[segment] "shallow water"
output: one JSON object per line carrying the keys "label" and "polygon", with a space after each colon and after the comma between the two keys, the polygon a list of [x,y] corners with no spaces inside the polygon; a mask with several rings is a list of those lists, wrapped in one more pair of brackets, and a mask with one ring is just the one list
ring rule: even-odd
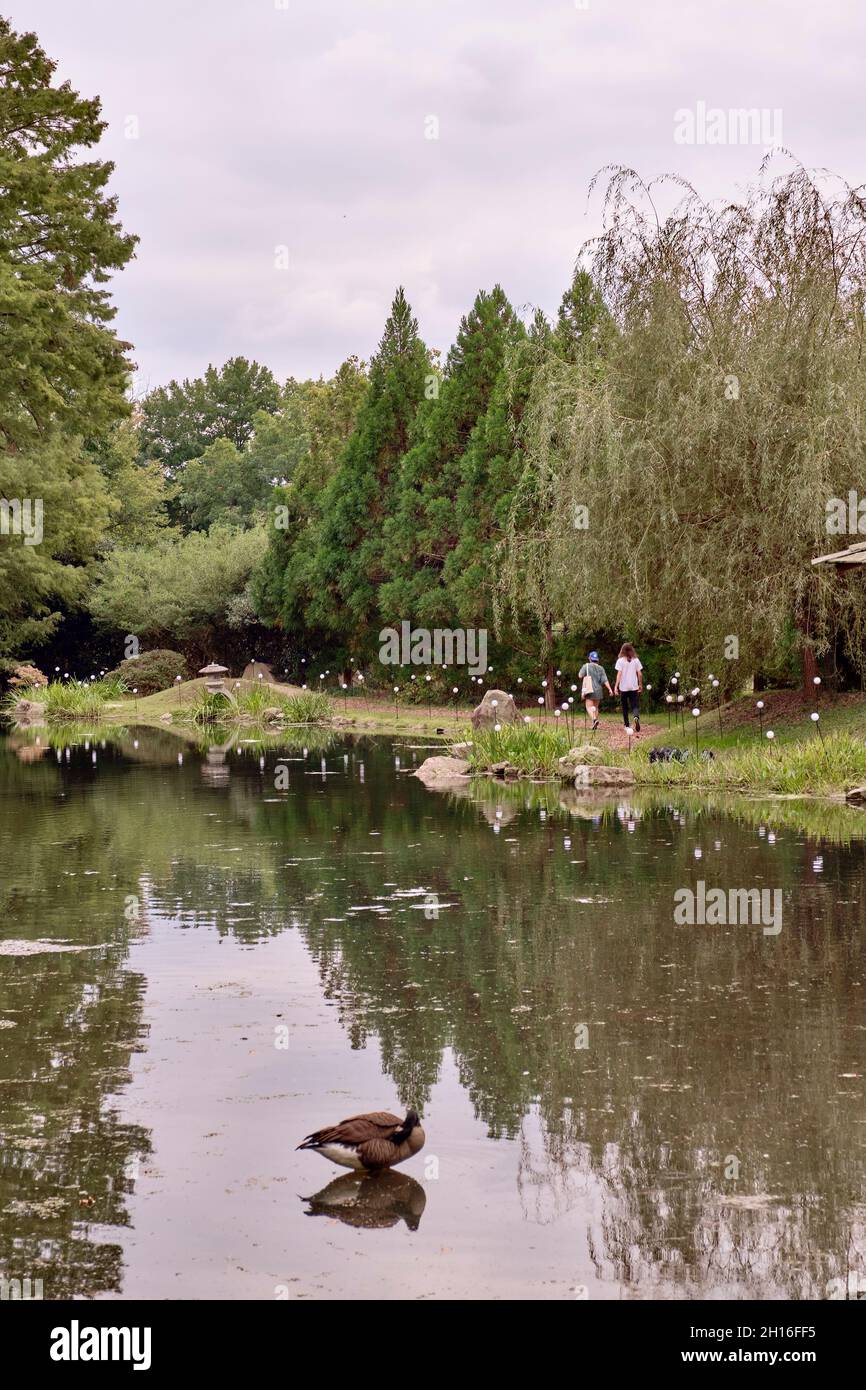
{"label": "shallow water", "polygon": [[[858,812],[806,803],[699,802],[637,795],[593,802],[551,787],[485,787],[461,796],[433,793],[405,774],[426,752],[390,740],[333,741],[278,752],[228,738],[206,752],[165,731],[21,732],[0,743],[0,1276],[43,1280],[44,1297],[307,1298],[826,1298],[866,1291],[866,989],[863,816]],[[419,1108],[428,1137],[423,1153],[383,1178],[359,1180],[294,1147],[310,1130],[361,1110]],[[781,890],[782,924],[677,925],[674,893],[697,885]]]}

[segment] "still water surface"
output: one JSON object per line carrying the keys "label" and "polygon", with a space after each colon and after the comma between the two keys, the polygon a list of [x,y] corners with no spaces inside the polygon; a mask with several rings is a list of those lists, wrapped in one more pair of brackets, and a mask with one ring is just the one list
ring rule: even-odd
{"label": "still water surface", "polygon": [[[203,750],[167,731],[13,733],[0,747],[0,1276],[43,1280],[44,1297],[297,1298],[828,1298],[866,1292],[866,984],[863,819],[858,811],[800,803],[703,803],[665,794],[590,801],[554,787],[483,787],[459,796],[430,792],[406,773],[427,754],[397,741],[370,739],[282,749],[244,742]],[[420,1109],[428,1138],[422,1154],[383,1178],[359,1180],[294,1147],[312,1129],[361,1110]],[[774,936],[758,926],[677,926],[673,894],[697,885],[782,890],[783,928]]]}

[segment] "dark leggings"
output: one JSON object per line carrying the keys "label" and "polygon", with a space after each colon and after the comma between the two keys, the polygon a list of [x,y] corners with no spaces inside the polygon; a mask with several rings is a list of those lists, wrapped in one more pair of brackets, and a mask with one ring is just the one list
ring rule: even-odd
{"label": "dark leggings", "polygon": [[629,691],[620,690],[620,695],[623,719],[626,728],[630,727],[629,722],[629,711],[636,719],[639,715],[639,706],[638,701],[639,693],[637,690]]}

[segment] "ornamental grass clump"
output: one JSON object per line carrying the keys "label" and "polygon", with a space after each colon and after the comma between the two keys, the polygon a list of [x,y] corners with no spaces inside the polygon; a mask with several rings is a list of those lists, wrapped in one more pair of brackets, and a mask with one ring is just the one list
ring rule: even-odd
{"label": "ornamental grass clump", "polygon": [[565,731],[554,727],[546,727],[539,723],[523,721],[473,733],[473,742],[465,754],[473,771],[484,771],[497,763],[508,762],[523,776],[553,777],[559,774],[559,761],[569,750],[570,742]]}

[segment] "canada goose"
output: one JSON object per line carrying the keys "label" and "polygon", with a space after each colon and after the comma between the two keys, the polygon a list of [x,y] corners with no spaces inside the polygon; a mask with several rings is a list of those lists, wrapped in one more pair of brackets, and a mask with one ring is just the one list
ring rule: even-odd
{"label": "canada goose", "polygon": [[425,1135],[418,1116],[414,1110],[409,1110],[404,1120],[387,1112],[374,1112],[351,1117],[307,1136],[297,1149],[310,1149],[337,1164],[359,1170],[373,1171],[388,1168],[409,1158],[421,1150],[425,1141]]}

